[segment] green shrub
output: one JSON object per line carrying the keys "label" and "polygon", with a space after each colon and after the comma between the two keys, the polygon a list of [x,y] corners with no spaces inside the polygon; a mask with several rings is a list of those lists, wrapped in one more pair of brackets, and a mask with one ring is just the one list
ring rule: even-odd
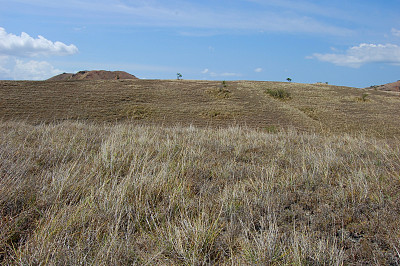
{"label": "green shrub", "polygon": [[367,93],[363,93],[361,96],[356,98],[358,102],[359,101],[362,102],[366,102],[370,100],[368,98],[369,94]]}
{"label": "green shrub", "polygon": [[271,96],[277,99],[285,100],[286,99],[290,99],[291,97],[290,93],[282,89],[267,89],[266,92],[267,93]]}

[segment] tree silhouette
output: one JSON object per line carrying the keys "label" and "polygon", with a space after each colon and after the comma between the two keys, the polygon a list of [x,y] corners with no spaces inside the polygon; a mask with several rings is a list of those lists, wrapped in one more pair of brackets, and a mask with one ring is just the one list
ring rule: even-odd
{"label": "tree silhouette", "polygon": [[182,78],[182,74],[181,73],[177,73],[177,80],[180,80]]}

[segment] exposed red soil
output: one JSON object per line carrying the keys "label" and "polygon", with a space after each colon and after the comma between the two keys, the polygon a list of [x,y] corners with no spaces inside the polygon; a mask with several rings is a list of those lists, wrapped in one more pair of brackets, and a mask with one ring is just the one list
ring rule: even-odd
{"label": "exposed red soil", "polygon": [[375,85],[368,88],[369,89],[375,89],[385,91],[389,91],[400,92],[400,80],[399,80],[395,82],[382,85]]}
{"label": "exposed red soil", "polygon": [[75,74],[71,73],[64,73],[53,77],[47,80],[52,81],[59,81],[80,80],[108,80],[129,79],[139,79],[136,77],[126,72],[122,71],[111,71],[99,70],[96,70],[92,71],[80,71]]}

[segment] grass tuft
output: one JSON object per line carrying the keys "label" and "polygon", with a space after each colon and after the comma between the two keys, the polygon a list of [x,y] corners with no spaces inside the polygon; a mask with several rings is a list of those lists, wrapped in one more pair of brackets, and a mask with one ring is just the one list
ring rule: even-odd
{"label": "grass tuft", "polygon": [[291,94],[285,90],[283,89],[267,89],[266,92],[269,95],[274,98],[282,100],[291,99]]}

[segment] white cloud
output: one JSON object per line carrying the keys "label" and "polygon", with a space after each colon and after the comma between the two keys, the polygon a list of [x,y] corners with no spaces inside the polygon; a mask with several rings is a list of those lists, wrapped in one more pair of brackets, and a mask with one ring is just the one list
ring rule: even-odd
{"label": "white cloud", "polygon": [[54,68],[51,64],[45,61],[37,61],[31,60],[27,62],[17,59],[15,62],[15,64],[12,75],[14,80],[42,80],[47,79],[55,75],[62,73],[62,71]]}
{"label": "white cloud", "polygon": [[52,56],[52,55],[61,56],[74,54],[78,52],[78,48],[74,44],[68,45],[58,41],[53,42],[41,36],[34,38],[24,32],[19,36],[7,32],[4,28],[0,27],[0,79],[33,80],[42,80],[63,72],[62,71],[53,67],[49,62],[33,60],[28,61],[21,59],[27,57]]}
{"label": "white cloud", "polygon": [[[58,15],[68,17],[73,14],[99,23],[98,17],[102,18],[101,23],[110,24],[136,25],[154,27],[160,27],[185,28],[184,34],[204,35],[217,34],[222,31],[245,31],[252,30],[266,32],[283,32],[338,35],[349,35],[354,32],[345,27],[336,25],[329,20],[324,19],[324,16],[338,16],[338,10],[334,9],[327,10],[322,6],[315,6],[310,16],[310,1],[303,1],[299,6],[296,1],[286,1],[283,5],[277,0],[273,1],[278,8],[269,8],[270,4],[252,4],[245,8],[228,7],[219,1],[214,1],[212,7],[200,1],[171,1],[149,0],[145,1],[139,0],[132,1],[110,0],[101,0],[97,1],[87,0],[74,1],[70,0],[61,1],[17,0],[20,2],[39,7],[43,9],[52,8],[69,11]],[[212,29],[212,32],[193,32],[192,29]]]}
{"label": "white cloud", "polygon": [[24,32],[22,32],[20,36],[15,35],[11,33],[7,33],[4,28],[0,27],[0,54],[21,57],[26,57],[45,56],[56,55],[61,56],[74,54],[78,52],[78,48],[74,44],[68,45],[57,41],[53,42],[39,35],[36,39]]}
{"label": "white cloud", "polygon": [[7,63],[8,65],[9,57],[0,55],[0,79],[10,78],[11,71],[6,67]]}
{"label": "white cloud", "polygon": [[207,69],[205,69],[200,73],[204,74],[207,74],[209,71],[209,69],[205,68]]}
{"label": "white cloud", "polygon": [[254,71],[258,73],[262,72],[264,70],[261,68],[256,68]]}
{"label": "white cloud", "polygon": [[400,30],[393,28],[392,28],[391,32],[394,36],[399,37],[400,37]]}
{"label": "white cloud", "polygon": [[365,64],[370,63],[379,63],[400,64],[400,46],[393,44],[367,44],[363,43],[358,46],[350,47],[346,52],[341,54],[335,53],[322,54],[316,53],[311,56],[306,58],[315,58],[321,61],[328,62],[332,63],[336,65],[357,68]]}
{"label": "white cloud", "polygon": [[62,71],[53,67],[51,64],[45,61],[36,61],[32,60],[28,61],[25,61],[7,56],[0,56],[0,79],[29,80],[42,80],[47,79],[55,75],[62,73]]}
{"label": "white cloud", "polygon": [[235,73],[229,72],[219,73],[211,72],[210,75],[212,77],[239,77],[242,75],[239,73]]}

